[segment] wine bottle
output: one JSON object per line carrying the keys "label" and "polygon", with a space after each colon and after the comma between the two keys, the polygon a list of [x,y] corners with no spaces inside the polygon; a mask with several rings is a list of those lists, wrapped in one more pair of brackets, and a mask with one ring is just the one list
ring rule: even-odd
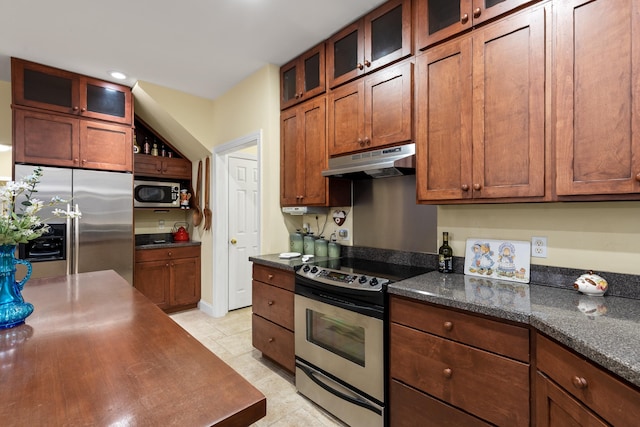
{"label": "wine bottle", "polygon": [[449,245],[448,240],[448,232],[443,232],[443,242],[439,249],[439,263],[438,268],[439,272],[444,273],[453,273],[453,267],[452,263],[453,259],[453,253],[452,249]]}

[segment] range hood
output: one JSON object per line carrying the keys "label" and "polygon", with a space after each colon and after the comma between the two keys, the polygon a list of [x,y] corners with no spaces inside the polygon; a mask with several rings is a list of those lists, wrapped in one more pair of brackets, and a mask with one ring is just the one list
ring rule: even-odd
{"label": "range hood", "polygon": [[322,175],[326,177],[334,177],[355,179],[370,178],[380,178],[415,174],[415,143],[404,145],[331,158],[328,162],[329,169],[322,171]]}

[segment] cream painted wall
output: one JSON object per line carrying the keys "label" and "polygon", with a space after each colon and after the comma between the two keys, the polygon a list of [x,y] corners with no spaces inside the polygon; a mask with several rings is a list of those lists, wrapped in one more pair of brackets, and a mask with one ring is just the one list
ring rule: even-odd
{"label": "cream painted wall", "polygon": [[467,238],[488,238],[530,241],[532,236],[548,237],[548,258],[531,258],[533,264],[632,274],[640,274],[640,202],[576,202],[574,203],[555,203],[492,205],[439,206],[438,211],[439,246],[443,230],[449,232],[450,244],[457,255],[464,255]]}
{"label": "cream painted wall", "polygon": [[[12,124],[11,101],[11,86],[10,82],[0,81],[0,145],[8,146],[12,146]],[[0,181],[4,181],[7,178],[11,179],[12,173],[12,151],[0,151]]]}
{"label": "cream painted wall", "polygon": [[280,206],[280,165],[279,94],[279,66],[267,65],[232,89],[215,100],[213,119],[214,123],[214,147],[237,139],[262,129],[261,174],[261,233],[260,237],[261,253],[276,253],[288,250],[288,232],[286,223],[289,219],[284,219]]}

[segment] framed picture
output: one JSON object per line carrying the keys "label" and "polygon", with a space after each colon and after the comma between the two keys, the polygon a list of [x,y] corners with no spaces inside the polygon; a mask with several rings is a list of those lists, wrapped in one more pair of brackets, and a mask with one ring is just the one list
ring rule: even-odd
{"label": "framed picture", "polygon": [[529,283],[530,277],[530,259],[531,249],[530,242],[526,241],[492,240],[493,239],[471,238],[466,241],[464,274],[488,278],[492,278],[525,283]]}

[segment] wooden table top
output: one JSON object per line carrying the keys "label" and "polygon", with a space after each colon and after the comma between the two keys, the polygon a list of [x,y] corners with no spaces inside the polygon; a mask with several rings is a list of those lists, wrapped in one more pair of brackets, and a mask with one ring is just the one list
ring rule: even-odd
{"label": "wooden table top", "polygon": [[4,426],[64,425],[69,426],[143,425],[164,426],[174,425],[185,426],[246,426],[266,416],[266,399],[262,393],[190,335],[145,297],[112,270],[53,278],[29,280],[23,291],[24,299],[36,308],[24,325],[0,331],[0,423]]}

